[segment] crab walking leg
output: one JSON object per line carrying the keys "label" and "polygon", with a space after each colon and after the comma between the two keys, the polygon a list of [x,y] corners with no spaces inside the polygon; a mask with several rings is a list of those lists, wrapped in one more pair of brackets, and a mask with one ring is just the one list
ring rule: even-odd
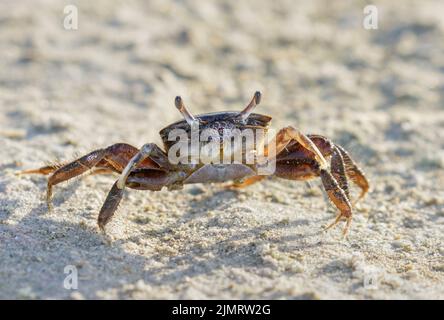
{"label": "crab walking leg", "polygon": [[227,186],[228,189],[238,189],[246,187],[262,180],[266,178],[266,176],[264,175],[256,175],[258,176],[254,176],[246,178],[243,181],[239,182],[235,182]]}
{"label": "crab walking leg", "polygon": [[333,150],[331,161],[331,172],[333,176],[338,183],[340,188],[343,190],[348,199],[350,199],[349,190],[346,174],[344,160],[338,148],[334,147]]}
{"label": "crab walking leg", "polygon": [[348,220],[344,232],[345,236],[350,224],[352,215],[352,209],[348,197],[335,178],[332,173],[325,169],[321,169],[319,164],[312,154],[307,156],[299,153],[300,157],[287,158],[281,159],[277,162],[275,176],[280,178],[301,181],[311,179],[320,176],[325,190],[331,202],[339,209],[340,213],[334,222],[326,229],[330,228],[340,221],[343,216]]}
{"label": "crab walking leg", "polygon": [[[269,145],[269,149],[276,148],[275,158],[282,151],[283,151],[291,140],[295,140],[306,149],[312,152],[319,166],[317,169],[329,198],[340,211],[340,213],[334,222],[325,229],[329,229],[338,223],[343,216],[348,220],[343,231],[344,236],[346,235],[352,219],[352,209],[347,195],[348,191],[348,185],[345,176],[345,165],[340,156],[342,155],[339,150],[333,150],[332,161],[331,163],[333,172],[331,173],[327,171],[328,166],[326,160],[313,141],[305,135],[294,128],[290,126],[280,130],[276,136],[275,141],[271,141],[276,145]],[[335,177],[336,175],[339,180],[339,184]],[[344,191],[341,186],[345,188]]]}
{"label": "crab walking leg", "polygon": [[[319,149],[313,141],[303,133],[291,126],[289,126],[280,130],[272,140],[266,145],[265,152],[265,161],[277,161],[279,155],[288,145],[292,141],[297,141],[302,147],[311,152],[314,156],[319,165],[319,169],[327,169],[328,165],[325,158]],[[251,177],[245,186],[247,186],[256,182],[262,180],[261,178]],[[258,163],[258,167],[264,166],[264,163]],[[240,187],[244,187],[244,184],[241,184]],[[271,171],[270,174],[274,174]],[[233,187],[237,187],[235,184]]]}
{"label": "crab walking leg", "polygon": [[346,235],[351,223],[352,219],[352,207],[344,191],[340,187],[338,183],[332,175],[325,169],[321,169],[320,172],[321,179],[328,196],[330,199],[340,211],[334,222],[324,229],[327,230],[331,228],[337,224],[341,219],[341,218],[345,218],[347,222],[343,230],[343,235]]}
{"label": "crab walking leg", "polygon": [[118,187],[118,180],[113,185],[100,211],[98,218],[98,225],[100,229],[104,232],[104,227],[110,220],[117,209],[120,202],[123,196],[123,189]]}
{"label": "crab walking leg", "polygon": [[60,166],[56,165],[49,165],[37,169],[33,169],[21,171],[17,173],[17,175],[28,174],[38,174],[47,175],[57,170]]}
{"label": "crab walking leg", "polygon": [[327,161],[312,140],[304,134],[298,130],[291,126],[289,126],[284,128],[279,131],[271,142],[267,145],[268,155],[269,160],[276,159],[277,155],[293,140],[298,142],[306,149],[312,152],[319,163],[321,169],[326,169],[328,166]]}
{"label": "crab walking leg", "polygon": [[128,163],[121,174],[118,180],[114,184],[109,193],[100,211],[98,221],[99,228],[103,231],[105,226],[109,221],[112,217],[117,209],[120,202],[123,196],[123,193],[128,177],[135,168],[148,157],[152,157],[158,159],[162,159],[162,162],[169,163],[166,155],[157,145],[153,143],[149,143],[144,145],[140,150]]}
{"label": "crab walking leg", "polygon": [[[36,174],[47,175],[52,173],[64,166],[67,164],[51,164],[53,165],[49,165],[35,169],[24,170],[17,173],[15,174],[17,175],[30,174]],[[99,168],[90,173],[90,175],[93,175],[105,173],[111,173],[116,171],[112,170],[113,167],[105,161],[104,160],[103,167],[104,165],[103,169],[101,165],[101,161],[100,161],[95,165]]]}
{"label": "crab walking leg", "polygon": [[51,201],[52,191],[52,187],[55,185],[79,175],[94,167],[100,160],[102,160],[106,153],[106,149],[100,149],[92,152],[70,163],[69,163],[58,169],[52,174],[48,180],[47,185],[47,190],[46,199],[49,211],[52,209]]}
{"label": "crab walking leg", "polygon": [[165,168],[169,168],[170,166],[167,156],[155,143],[149,143],[144,145],[136,155],[128,162],[121,175],[117,182],[117,187],[120,189],[124,189],[127,178],[134,168],[147,158],[152,159],[160,165]]}
{"label": "crab walking leg", "polygon": [[103,174],[103,175],[116,173],[116,171],[109,168],[96,168],[98,169],[94,169],[88,174],[91,175],[98,175]]}
{"label": "crab walking leg", "polygon": [[[114,160],[113,163],[121,162],[125,162],[125,155],[137,152],[136,148],[126,144],[114,144],[107,148],[95,150],[80,158],[62,166],[55,170],[48,180],[47,187],[47,193],[46,198],[49,211],[51,208],[52,187],[62,182],[84,173],[99,164],[104,159],[107,157]],[[36,170],[31,170],[23,173],[40,173],[44,174],[50,172],[48,167],[44,167]]]}
{"label": "crab walking leg", "polygon": [[347,152],[340,146],[336,145],[336,147],[340,152],[343,159],[347,176],[359,187],[361,188],[361,193],[357,199],[353,203],[354,206],[360,199],[362,199],[369,190],[369,183],[363,172],[355,163],[351,158]]}

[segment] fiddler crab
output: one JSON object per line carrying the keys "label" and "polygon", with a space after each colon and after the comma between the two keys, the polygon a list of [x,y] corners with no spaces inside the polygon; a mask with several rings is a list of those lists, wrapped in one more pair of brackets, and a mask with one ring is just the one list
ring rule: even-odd
{"label": "fiddler crab", "polygon": [[[224,111],[193,116],[185,106],[181,97],[176,97],[175,106],[185,118],[166,127],[159,132],[164,144],[164,149],[153,143],[147,143],[139,149],[128,144],[118,143],[105,148],[96,150],[65,165],[51,165],[32,170],[28,170],[21,173],[51,174],[47,184],[47,202],[50,210],[53,186],[89,171],[94,174],[115,173],[120,175],[109,192],[98,216],[98,226],[102,231],[113,216],[123,196],[125,188],[140,190],[160,191],[164,186],[170,190],[180,189],[187,184],[232,182],[229,187],[238,188],[246,187],[269,176],[292,180],[305,180],[320,177],[324,188],[330,200],[339,210],[337,217],[326,229],[333,227],[342,219],[347,220],[342,234],[346,235],[352,220],[352,207],[348,184],[348,178],[362,190],[356,201],[362,198],[369,190],[369,184],[363,172],[344,149],[327,138],[316,134],[305,134],[291,126],[279,130],[272,140],[266,142],[265,136],[267,132],[272,117],[252,112],[261,99],[261,92],[256,92],[251,101],[241,112]],[[242,138],[240,145],[226,144],[237,135],[243,137],[253,137],[253,143],[243,143]],[[231,161],[236,152],[239,156],[236,161]],[[231,160],[220,163],[221,158]],[[250,136],[243,134],[248,131]],[[202,140],[204,133],[207,138]],[[199,156],[193,158],[193,153]]]}

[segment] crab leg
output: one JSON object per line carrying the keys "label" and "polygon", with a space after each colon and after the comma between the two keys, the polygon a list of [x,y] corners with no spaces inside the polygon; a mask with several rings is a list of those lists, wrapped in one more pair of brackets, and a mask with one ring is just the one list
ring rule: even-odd
{"label": "crab leg", "polygon": [[[319,167],[324,169],[328,167],[327,162],[319,149],[313,141],[307,136],[293,127],[289,126],[280,130],[273,139],[265,148],[265,155],[269,161],[279,161],[279,154],[288,146],[290,142],[295,141],[299,143],[303,148],[313,153],[319,164]],[[248,186],[264,179],[266,177],[258,175],[258,176],[249,177],[240,183],[234,183],[227,188],[242,188]]]}
{"label": "crab leg", "polygon": [[352,207],[345,192],[341,189],[338,183],[334,178],[327,170],[321,169],[320,174],[323,184],[328,196],[330,199],[340,211],[334,222],[325,228],[326,231],[331,228],[337,224],[343,217],[347,219],[346,225],[343,230],[343,235],[346,235],[352,220]]}
{"label": "crab leg", "polygon": [[152,143],[148,143],[141,148],[138,153],[134,155],[124,168],[120,177],[117,182],[117,187],[124,190],[126,180],[131,172],[138,165],[142,162],[147,158],[153,159],[156,163],[160,162],[159,163],[162,167],[166,168],[170,167],[168,159],[166,154],[156,144]]}
{"label": "crab leg", "polygon": [[98,218],[98,224],[99,228],[103,231],[105,226],[109,221],[112,217],[117,209],[120,202],[123,196],[123,189],[118,187],[118,181],[116,181],[109,192],[105,201],[100,211]]}
{"label": "crab leg", "polygon": [[347,175],[357,186],[361,188],[361,193],[359,197],[353,202],[353,206],[361,199],[365,196],[369,189],[369,183],[363,172],[355,163],[351,158],[347,152],[340,146],[336,145],[336,147],[339,151],[344,161],[345,169]]}
{"label": "crab leg", "polygon": [[[343,232],[345,236],[350,225],[352,217],[352,208],[346,193],[334,177],[332,173],[325,169],[321,169],[318,162],[311,154],[307,156],[300,152],[296,150],[293,158],[281,159],[277,162],[275,176],[286,179],[295,180],[307,180],[320,176],[325,190],[331,202],[339,209],[340,213],[333,224],[329,225],[326,229],[330,228],[337,224],[343,217],[347,219],[347,222]],[[335,170],[335,165],[333,161],[332,169],[333,173]]]}
{"label": "crab leg", "polygon": [[22,171],[21,174],[30,174],[34,173],[43,174],[48,174],[53,173],[49,178],[47,184],[47,200],[48,208],[51,209],[51,199],[53,186],[77,176],[95,167],[111,169],[115,171],[120,172],[132,156],[137,152],[137,148],[127,144],[120,143],[112,145],[108,148],[95,150],[84,156],[69,163],[65,164],[60,167],[56,165],[48,166],[33,170]]}
{"label": "crab leg", "polygon": [[107,174],[111,174],[116,172],[116,171],[110,168],[100,168],[100,167],[96,169],[92,169],[89,175],[98,175],[103,174],[103,175]]}
{"label": "crab leg", "polygon": [[331,172],[333,176],[338,183],[339,187],[343,190],[348,199],[350,199],[349,190],[346,174],[344,160],[341,153],[340,152],[337,147],[334,147],[333,150],[331,161]]}
{"label": "crab leg", "polygon": [[258,175],[254,176],[246,178],[239,182],[235,182],[227,186],[228,189],[238,189],[246,187],[262,180],[267,177],[264,175]]}
{"label": "crab leg", "polygon": [[322,154],[312,140],[304,134],[298,130],[291,126],[281,129],[267,146],[267,155],[269,161],[276,160],[277,156],[282,152],[291,141],[295,140],[306,149],[313,153],[320,166],[320,168],[324,169],[328,167],[327,162]]}
{"label": "crab leg", "polygon": [[137,148],[127,144],[120,143],[112,145],[108,148],[96,150],[74,161],[63,166],[55,171],[48,180],[47,189],[47,200],[48,208],[51,208],[52,187],[57,184],[70,179],[83,173],[104,162],[109,167],[113,168],[117,171],[121,171],[123,166],[128,162],[128,158],[137,152]]}
{"label": "crab leg", "polygon": [[[89,175],[108,174],[114,173],[119,171],[116,167],[110,164],[106,159],[102,159],[102,160],[98,162],[94,168],[88,173]],[[54,165],[50,165],[36,169],[26,170],[17,173],[18,175],[25,174],[38,174],[47,175],[51,173],[64,166],[64,164],[52,164]]]}
{"label": "crab leg", "polygon": [[[308,135],[309,139],[312,140],[325,157],[332,155],[331,164],[331,170],[333,175],[341,187],[345,192],[348,198],[350,199],[349,190],[347,179],[348,178],[362,190],[360,196],[351,204],[355,205],[357,201],[358,201],[365,196],[369,189],[369,183],[363,172],[351,158],[347,151],[340,145],[334,144],[324,137],[319,135]],[[345,174],[343,173],[345,168]]]}
{"label": "crab leg", "polygon": [[[346,235],[352,219],[352,207],[349,201],[348,192],[348,185],[346,177],[346,168],[342,154],[338,148],[330,148],[326,146],[322,149],[326,155],[332,153],[331,166],[332,173],[326,170],[328,167],[327,162],[321,152],[313,141],[308,137],[292,127],[287,127],[279,131],[271,145],[267,145],[269,149],[276,148],[275,158],[282,163],[277,170],[276,174],[284,178],[295,179],[305,179],[309,178],[314,174],[320,176],[325,189],[329,198],[340,211],[340,213],[332,224],[327,227],[326,230],[337,224],[344,216],[347,222],[342,234]],[[296,141],[306,150],[310,151],[308,158],[314,157],[316,163],[311,165],[307,162],[308,168],[304,171],[302,166],[299,170],[293,170],[289,168],[285,169],[286,163],[285,159],[277,157],[287,147],[292,140]],[[301,163],[306,162],[307,158],[303,149],[295,150],[289,153],[299,154],[302,158],[292,160]]]}
{"label": "crab leg", "polygon": [[103,159],[106,153],[106,149],[100,149],[92,152],[72,162],[65,165],[58,169],[52,174],[48,180],[47,185],[47,192],[46,199],[49,211],[52,207],[51,203],[52,189],[53,186],[62,182],[70,179],[83,173],[94,167],[97,163]]}
{"label": "crab leg", "polygon": [[56,164],[52,164],[54,165],[49,165],[36,169],[25,170],[17,173],[17,175],[26,174],[38,174],[47,175],[57,170],[60,167]]}
{"label": "crab leg", "polygon": [[166,155],[157,145],[153,143],[149,143],[144,145],[132,158],[128,163],[122,172],[120,177],[114,184],[109,193],[100,211],[98,219],[98,224],[100,229],[104,230],[104,227],[111,218],[116,210],[123,196],[123,193],[128,177],[135,168],[146,159],[151,157],[155,158],[163,163],[169,163]]}

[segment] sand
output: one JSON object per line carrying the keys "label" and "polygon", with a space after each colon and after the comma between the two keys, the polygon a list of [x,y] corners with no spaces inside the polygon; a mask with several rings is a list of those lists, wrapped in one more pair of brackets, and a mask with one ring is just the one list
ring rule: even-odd
{"label": "sand", "polygon": [[[367,30],[362,27],[364,1],[256,1],[148,1],[71,1],[80,9],[78,30],[63,29],[63,1],[0,1],[0,298],[39,299],[171,299],[444,299],[444,1],[373,1],[379,10],[379,29]],[[336,211],[326,200],[319,181],[305,182],[271,179],[239,191],[229,191],[218,185],[187,185],[183,190],[154,192],[128,191],[113,221],[109,225],[105,237],[96,226],[97,214],[116,176],[86,176],[54,187],[54,211],[48,212],[44,200],[46,176],[16,176],[15,172],[55,161],[67,161],[95,149],[123,141],[139,147],[148,142],[161,143],[157,131],[180,117],[172,102],[179,93],[194,113],[241,109],[257,89],[264,93],[258,111],[273,116],[273,129],[291,124],[307,133],[320,133],[343,145],[366,172],[373,189],[356,208],[348,239],[341,239],[341,226],[327,233],[321,230],[335,218]],[[78,273],[78,290],[65,289],[65,266],[75,266]]]}

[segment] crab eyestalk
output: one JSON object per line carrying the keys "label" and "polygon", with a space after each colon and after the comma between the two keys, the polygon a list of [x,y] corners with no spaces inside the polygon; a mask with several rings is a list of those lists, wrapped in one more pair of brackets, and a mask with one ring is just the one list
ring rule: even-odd
{"label": "crab eyestalk", "polygon": [[188,124],[191,126],[195,125],[198,123],[198,119],[195,118],[188,110],[184,104],[182,98],[179,96],[178,95],[175,99],[175,105],[176,107],[183,116]]}
{"label": "crab eyestalk", "polygon": [[246,106],[244,110],[240,112],[240,117],[242,120],[246,120],[257,105],[260,104],[261,97],[261,93],[258,91],[256,91],[252,99],[248,105]]}

